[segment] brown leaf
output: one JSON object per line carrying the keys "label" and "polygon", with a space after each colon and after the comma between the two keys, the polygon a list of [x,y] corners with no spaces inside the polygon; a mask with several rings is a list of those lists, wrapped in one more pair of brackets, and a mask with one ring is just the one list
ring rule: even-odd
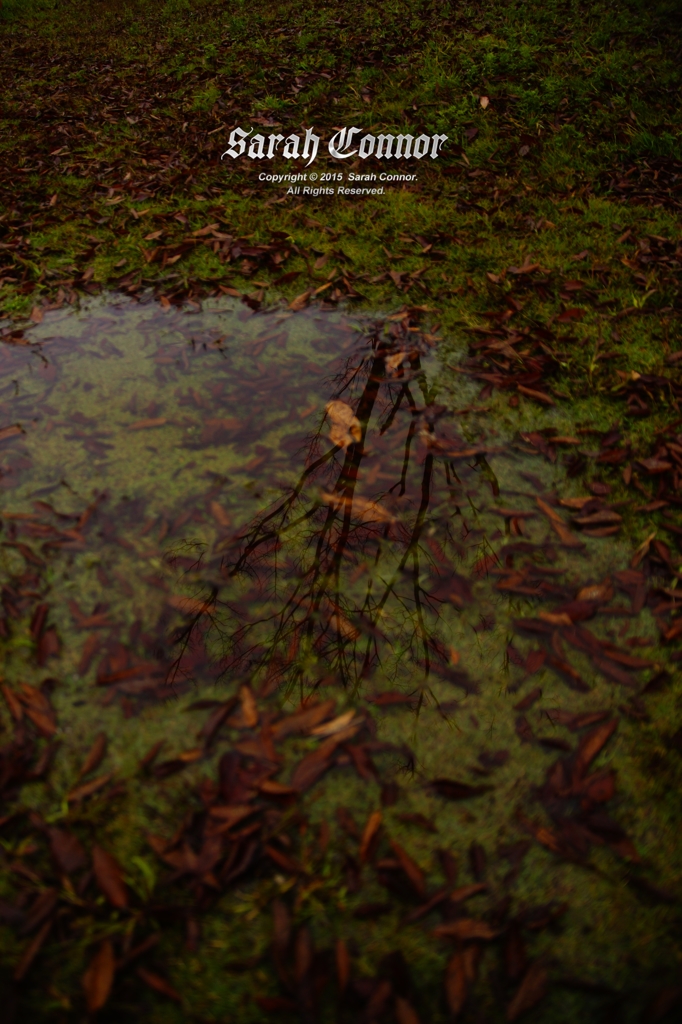
{"label": "brown leaf", "polygon": [[638,464],[650,474],[660,474],[672,469],[672,463],[665,460],[653,457],[651,458],[642,460],[638,460]]}
{"label": "brown leaf", "polygon": [[376,810],[370,815],[364,828],[359,851],[359,857],[361,864],[368,859],[374,839],[382,823],[382,811]]}
{"label": "brown leaf", "polygon": [[334,700],[328,700],[305,708],[284,718],[273,724],[272,729],[272,738],[276,741],[282,739],[291,734],[305,732],[313,728],[326,719],[333,713],[335,705]]}
{"label": "brown leaf", "polygon": [[614,596],[614,590],[610,580],[608,580],[603,583],[591,585],[581,588],[576,595],[576,600],[600,603],[608,602]]}
{"label": "brown leaf", "polygon": [[13,719],[17,722],[21,722],[23,718],[23,708],[16,693],[6,685],[2,684],[2,689],[3,695]]}
{"label": "brown leaf", "polygon": [[416,1012],[409,1002],[401,996],[397,995],[395,1001],[395,1011],[398,1024],[420,1024],[420,1020]]}
{"label": "brown leaf", "polygon": [[209,509],[212,515],[220,527],[226,529],[230,527],[232,521],[231,518],[225,509],[217,502],[214,500],[209,503]]}
{"label": "brown leaf", "polygon": [[91,771],[98,767],[106,752],[107,746],[107,738],[105,732],[99,732],[96,736],[86,758],[84,763],[79,772],[79,776],[82,777],[86,775]]}
{"label": "brown leaf", "polygon": [[419,896],[423,899],[426,897],[426,886],[423,872],[415,862],[404,849],[396,842],[391,840],[390,844],[403,870],[409,879],[413,887]]}
{"label": "brown leaf", "polygon": [[303,308],[308,304],[312,291],[308,290],[299,295],[290,302],[288,307],[290,310],[297,311]]}
{"label": "brown leaf", "polygon": [[461,918],[454,921],[447,922],[438,926],[433,930],[433,934],[439,937],[446,937],[457,938],[461,940],[493,940],[500,934],[499,930],[493,928],[485,921],[469,918]]}
{"label": "brown leaf", "polygon": [[546,651],[539,649],[533,649],[527,654],[525,665],[525,669],[528,675],[532,675],[540,669],[545,662],[546,658]]}
{"label": "brown leaf", "polygon": [[112,943],[108,939],[103,941],[94,955],[82,978],[82,985],[85,993],[88,1012],[94,1013],[101,1009],[107,1001],[113,984],[115,969],[115,958]]}
{"label": "brown leaf", "polygon": [[113,772],[98,777],[71,790],[67,796],[68,802],[76,802],[86,798],[104,787],[113,777],[114,773]]}
{"label": "brown leaf", "polygon": [[448,1007],[453,1017],[457,1017],[461,1012],[467,999],[468,985],[464,955],[462,951],[456,951],[449,961],[446,969],[445,982],[446,996]]}
{"label": "brown leaf", "polygon": [[533,399],[543,404],[550,406],[556,406],[554,400],[546,394],[537,390],[531,389],[519,384],[517,385],[518,391],[524,395]]}
{"label": "brown leaf", "polygon": [[307,874],[305,868],[293,858],[283,852],[270,844],[266,844],[264,848],[264,853],[276,864],[283,870],[290,874]]}
{"label": "brown leaf", "polygon": [[26,709],[26,714],[36,727],[39,733],[44,737],[49,738],[55,734],[56,730],[56,726],[52,717],[30,707]]}
{"label": "brown leaf", "polygon": [[255,697],[249,685],[242,685],[239,691],[239,697],[241,704],[242,718],[246,727],[251,728],[255,727],[259,721],[259,716]]}
{"label": "brown leaf", "polygon": [[0,429],[0,442],[1,442],[11,437],[19,435],[24,432],[21,427],[17,424],[18,425],[11,425]]}
{"label": "brown leaf", "polygon": [[447,799],[456,800],[467,799],[478,796],[494,788],[488,785],[474,786],[468,784],[445,778],[440,778],[431,781],[428,786],[438,795]]}
{"label": "brown leaf", "polygon": [[285,952],[289,945],[291,934],[291,916],[288,909],[283,901],[279,898],[274,900],[272,908],[273,910],[273,943],[275,950],[281,953]]}
{"label": "brown leaf", "polygon": [[347,946],[343,939],[338,939],[336,943],[336,961],[337,977],[339,992],[343,993],[347,987],[350,976],[350,958]]}
{"label": "brown leaf", "polygon": [[101,891],[113,906],[119,909],[125,909],[129,903],[128,892],[124,881],[121,867],[113,856],[98,845],[94,845],[92,851],[94,872],[96,881]]}
{"label": "brown leaf", "polygon": [[346,449],[351,443],[360,441],[362,434],[361,424],[348,404],[339,400],[333,400],[328,402],[325,408],[332,425],[329,437],[333,444]]}
{"label": "brown leaf", "polygon": [[153,745],[147,752],[140,761],[140,769],[146,769],[151,765],[157,756],[166,741],[163,739]]}
{"label": "brown leaf", "polygon": [[55,714],[48,697],[40,690],[25,683],[20,685],[20,691],[14,693],[23,706],[26,714],[43,736],[50,738],[56,731]]}
{"label": "brown leaf", "polygon": [[60,871],[66,874],[70,874],[84,867],[88,863],[84,848],[76,836],[66,830],[52,827],[48,830],[48,834],[51,853]]}
{"label": "brown leaf", "polygon": [[127,429],[132,430],[139,430],[153,428],[162,426],[167,423],[167,418],[163,417],[151,418],[141,420],[129,425]]}
{"label": "brown leaf", "polygon": [[165,979],[143,967],[138,967],[136,973],[149,987],[175,1001],[181,1003],[182,999],[180,995]]}
{"label": "brown leaf", "polygon": [[17,965],[16,965],[13,976],[15,981],[21,981],[25,976],[40,950],[48,935],[52,925],[52,919],[45,922],[40,930],[29,943],[24,950]]}
{"label": "brown leaf", "polygon": [[507,1020],[511,1022],[515,1020],[524,1012],[537,1004],[547,992],[548,982],[547,970],[541,963],[536,961],[528,969],[518,989],[507,1007]]}
{"label": "brown leaf", "polygon": [[618,723],[616,719],[611,719],[592,730],[583,737],[576,753],[575,766],[576,777],[582,776],[591,762],[598,754],[617,728]]}
{"label": "brown leaf", "polygon": [[[328,722],[309,730],[310,735],[322,738],[334,735],[343,730],[353,722],[355,711],[351,710],[340,715]],[[361,720],[359,718],[356,724]]]}

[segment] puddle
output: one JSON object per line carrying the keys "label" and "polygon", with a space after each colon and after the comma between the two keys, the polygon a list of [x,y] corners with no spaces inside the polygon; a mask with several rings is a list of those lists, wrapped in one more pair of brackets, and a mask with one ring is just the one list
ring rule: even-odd
{"label": "puddle", "polygon": [[[628,833],[608,819],[543,832],[525,805],[552,767],[575,748],[575,730],[605,720],[631,696],[638,672],[658,672],[652,615],[638,603],[636,579],[627,576],[629,549],[611,526],[579,532],[565,504],[572,487],[562,470],[475,409],[475,392],[443,375],[433,343],[405,314],[374,320],[320,307],[298,312],[257,312],[225,300],[196,313],[107,297],[74,311],[51,313],[31,333],[31,345],[0,347],[0,450],[5,678],[40,684],[51,693],[64,736],[72,747],[84,746],[95,725],[107,731],[117,772],[133,776],[140,759],[157,740],[176,752],[167,773],[198,771],[210,748],[190,748],[186,709],[209,709],[246,683],[257,698],[290,712],[304,700],[335,700],[370,731],[364,745],[345,747],[337,762],[347,774],[330,775],[314,816],[323,821],[340,802],[369,811],[366,782],[380,778],[384,812],[422,860],[431,856],[435,828],[440,848],[470,851],[473,876],[500,894],[519,878],[521,899],[569,900],[578,925],[560,941],[562,955],[589,968],[578,927],[599,913],[625,932],[635,897],[613,904],[594,874],[577,877],[575,863],[595,841],[599,857],[628,856],[631,830],[641,850],[651,848],[651,827],[666,828],[663,812],[633,810],[641,777],[625,726],[615,739]],[[128,809],[140,829],[173,811],[172,790],[165,803]],[[594,941],[611,977],[622,975],[619,949],[600,934]],[[66,792],[75,783],[69,757],[55,764],[52,786]],[[228,722],[237,735],[250,724],[248,705]],[[568,863],[558,868],[543,846],[565,852]],[[565,823],[567,807],[548,801],[549,813]],[[247,739],[243,757],[268,758]],[[476,800],[454,811],[442,798]],[[428,822],[415,836],[410,822]],[[16,625],[30,615],[28,634]],[[349,430],[348,445],[333,443]]]}
{"label": "puddle", "polygon": [[[516,557],[546,564],[534,581],[552,577],[561,554],[533,500],[539,486],[549,492],[553,481],[537,462],[479,417],[452,417],[438,401],[438,364],[428,341],[405,319],[373,322],[330,311],[258,314],[236,303],[194,313],[125,301],[98,300],[79,312],[52,313],[31,332],[31,347],[3,347],[0,420],[5,428],[0,476],[8,538],[5,550],[26,558],[26,541],[33,539],[33,561],[52,558],[54,619],[65,635],[100,620],[97,649],[110,648],[99,681],[129,673],[116,687],[121,694],[164,693],[151,683],[166,670],[163,685],[206,679],[209,662],[213,676],[263,674],[308,689],[332,674],[354,689],[395,686],[423,702],[426,685],[435,704],[445,699],[451,713],[461,696],[480,691],[477,676],[505,670],[510,601],[487,585],[488,575]],[[325,406],[336,399],[357,414],[359,444],[333,445]],[[571,582],[577,586],[594,556],[604,563],[600,545],[595,546]],[[134,680],[134,663],[145,654],[143,678]],[[88,679],[87,651],[75,668]],[[150,677],[146,670],[154,650],[159,664]],[[53,555],[71,552],[57,567]],[[615,568],[618,548],[608,550]]]}

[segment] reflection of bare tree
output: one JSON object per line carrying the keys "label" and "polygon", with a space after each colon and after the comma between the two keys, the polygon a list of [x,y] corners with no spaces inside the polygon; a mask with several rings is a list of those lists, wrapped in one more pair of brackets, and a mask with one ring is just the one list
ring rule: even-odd
{"label": "reflection of bare tree", "polygon": [[[352,405],[360,427],[359,438],[344,449],[336,444],[324,452],[323,426],[307,443],[307,464],[297,483],[280,503],[259,515],[215,560],[212,567],[218,592],[214,621],[225,654],[224,667],[234,670],[266,668],[269,675],[311,680],[332,673],[353,686],[379,666],[394,678],[401,664],[419,662],[428,677],[434,650],[443,661],[444,646],[435,633],[441,598],[434,595],[423,575],[453,570],[436,566],[433,550],[422,542],[435,482],[434,427],[421,357],[427,345],[405,320],[387,335],[375,330],[355,366],[349,362],[332,383],[335,396]],[[362,492],[361,470],[367,481],[366,464],[378,455],[395,476],[393,484],[371,496]],[[422,464],[418,467],[414,449],[419,434],[426,443]],[[405,415],[395,422],[401,408],[409,413],[409,425],[404,429]],[[391,446],[394,434],[400,438],[399,447]],[[415,397],[415,384],[423,404]]]}

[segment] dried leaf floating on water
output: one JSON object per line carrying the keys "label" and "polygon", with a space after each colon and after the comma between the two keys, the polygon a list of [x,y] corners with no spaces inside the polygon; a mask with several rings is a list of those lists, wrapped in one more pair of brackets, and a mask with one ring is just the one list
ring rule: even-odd
{"label": "dried leaf floating on water", "polygon": [[329,436],[333,444],[345,449],[351,444],[361,440],[362,432],[361,424],[350,406],[345,402],[338,400],[331,400],[325,408],[331,423],[331,428]]}

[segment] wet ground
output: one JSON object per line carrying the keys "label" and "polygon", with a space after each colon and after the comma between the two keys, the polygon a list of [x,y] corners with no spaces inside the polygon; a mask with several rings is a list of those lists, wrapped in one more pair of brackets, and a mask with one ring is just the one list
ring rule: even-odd
{"label": "wet ground", "polygon": [[[93,1013],[105,988],[103,1015],[130,1012],[140,984],[149,995],[148,1020],[261,1020],[271,1012],[283,1019],[399,1019],[514,1019],[528,1009],[537,1021],[631,1013],[626,996],[636,962],[644,1001],[673,990],[679,950],[677,898],[667,882],[680,874],[676,797],[650,768],[677,710],[655,617],[676,606],[675,594],[650,598],[658,570],[652,540],[636,553],[620,535],[625,509],[608,481],[614,440],[586,427],[567,437],[524,433],[491,418],[471,381],[441,364],[438,341],[409,309],[374,319],[326,308],[255,310],[229,299],[181,309],[109,296],[72,310],[50,312],[19,344],[0,348],[0,480],[6,728],[16,731],[5,757],[10,829],[6,854],[25,869],[3,885],[4,919],[28,937],[23,951],[5,940],[19,994],[40,956],[52,959],[55,1019],[81,1019],[69,986],[91,956],[84,998]],[[188,953],[166,948],[165,962],[144,966],[165,907],[186,923]],[[56,945],[82,920],[77,955],[60,957]],[[91,843],[117,855],[109,869],[87,866]],[[578,483],[557,452],[571,452],[589,469]],[[245,935],[257,955],[246,971],[238,952]],[[232,965],[239,976],[227,993],[215,978]],[[175,885],[183,894],[182,910],[158,894]],[[42,838],[32,850],[18,810]],[[52,868],[38,866],[43,840],[51,846]],[[47,913],[34,912],[45,892],[56,894]],[[416,967],[410,988],[400,981],[406,961]],[[58,852],[71,836],[84,857]],[[207,974],[198,982],[192,963],[199,954]]]}

